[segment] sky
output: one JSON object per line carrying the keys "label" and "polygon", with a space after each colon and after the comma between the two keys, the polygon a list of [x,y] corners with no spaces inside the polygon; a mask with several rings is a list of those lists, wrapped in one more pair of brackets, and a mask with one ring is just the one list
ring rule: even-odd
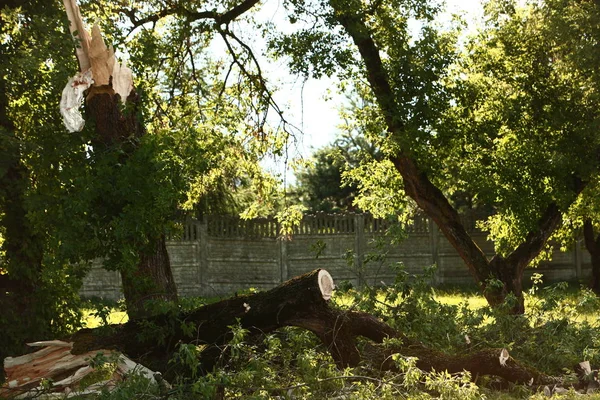
{"label": "sky", "polygon": [[[287,108],[284,114],[295,126],[301,129],[303,133],[299,135],[290,143],[287,158],[274,160],[269,158],[263,162],[263,166],[271,171],[286,177],[286,183],[294,183],[294,178],[290,166],[290,161],[295,158],[308,158],[315,150],[333,142],[339,131],[338,127],[341,123],[338,110],[344,105],[344,98],[336,92],[335,82],[330,78],[303,80],[285,73],[287,69],[284,60],[279,61],[265,60],[264,68],[270,80],[276,82],[279,88],[274,97],[280,106]],[[450,20],[452,14],[462,15],[472,28],[483,13],[481,0],[446,0],[446,12],[440,16],[442,21]],[[276,22],[282,14],[282,7],[277,0],[268,0],[259,13],[260,17]]]}

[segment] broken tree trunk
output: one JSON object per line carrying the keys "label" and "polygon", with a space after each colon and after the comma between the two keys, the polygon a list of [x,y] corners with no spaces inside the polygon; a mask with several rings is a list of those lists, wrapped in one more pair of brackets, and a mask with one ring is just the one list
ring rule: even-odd
{"label": "broken tree trunk", "polygon": [[156,380],[154,372],[132,361],[120,354],[107,351],[102,351],[102,357],[107,360],[115,361],[117,365],[114,371],[103,380],[86,387],[81,387],[82,380],[96,372],[91,362],[98,354],[98,350],[76,355],[71,354],[72,343],[56,340],[31,343],[27,344],[31,347],[41,349],[33,353],[13,358],[9,357],[4,362],[4,367],[7,379],[5,385],[0,388],[0,398],[37,398],[49,392],[58,393],[63,393],[64,398],[100,393],[104,389],[109,389],[125,378],[126,374],[134,370],[142,374],[152,381]]}
{"label": "broken tree trunk", "polygon": [[[290,280],[271,290],[246,296],[237,296],[184,313],[173,313],[130,321],[124,324],[92,329],[81,330],[65,340],[72,348],[68,357],[76,357],[84,353],[88,358],[100,350],[104,353],[119,352],[153,370],[165,373],[167,377],[174,371],[167,370],[171,365],[168,361],[180,343],[203,344],[205,349],[201,354],[201,364],[205,372],[211,371],[217,359],[223,356],[221,351],[232,337],[231,327],[238,324],[252,335],[261,335],[285,326],[294,326],[306,329],[316,334],[340,368],[357,366],[362,361],[386,370],[393,370],[395,366],[390,355],[398,353],[404,356],[418,357],[417,365],[420,369],[454,372],[469,371],[473,377],[484,375],[496,375],[511,382],[543,384],[556,382],[555,378],[549,377],[523,365],[512,359],[504,349],[486,349],[470,354],[450,355],[429,348],[404,336],[382,321],[367,313],[341,310],[329,306],[328,302],[334,289],[333,278],[324,270],[316,270]],[[376,343],[365,347],[361,354],[357,345],[357,337],[364,337]],[[383,345],[384,338],[400,338],[394,345]],[[13,381],[24,377],[10,376]],[[21,368],[22,374],[27,374],[27,368]],[[38,358],[37,365],[44,364]]]}
{"label": "broken tree trunk", "polygon": [[[162,372],[178,343],[206,344],[220,346],[226,344],[231,338],[231,326],[238,323],[252,334],[267,333],[284,326],[299,326],[313,331],[331,350],[333,356],[340,365],[355,365],[360,358],[351,337],[336,341],[338,332],[335,311],[326,305],[333,291],[333,280],[325,270],[316,270],[309,273],[290,280],[271,290],[247,296],[234,297],[202,307],[188,313],[162,315],[130,321],[122,325],[112,326],[110,334],[103,333],[96,329],[87,329],[81,330],[67,340],[74,342],[73,352],[77,354],[95,349],[114,349],[122,351],[132,358],[151,368]],[[211,369],[210,365],[204,362],[205,369]],[[214,348],[208,347],[206,351],[211,352]]]}
{"label": "broken tree trunk", "polygon": [[[80,12],[75,0],[63,0],[70,24],[70,30],[73,36],[80,44],[75,50],[81,71],[64,90],[61,108],[67,128],[73,131],[82,130],[84,122],[77,110],[83,90],[89,86],[85,100],[88,118],[94,124],[96,136],[92,139],[92,152],[97,153],[117,151],[120,155],[115,167],[115,174],[120,166],[125,165],[131,156],[141,145],[140,139],[146,132],[139,110],[139,97],[134,88],[131,70],[116,60],[112,47],[108,48],[105,44],[99,27],[95,24],[90,35],[85,28]],[[145,234],[145,239],[138,241],[146,245],[138,245],[139,262],[136,267],[120,270],[129,318],[147,317],[150,312],[145,306],[149,300],[177,300],[177,292],[166,247],[165,235],[160,234]],[[130,206],[128,200],[116,200],[114,204],[106,204],[107,214],[104,219],[118,218],[122,210]],[[153,199],[149,198],[144,200],[152,203]]]}

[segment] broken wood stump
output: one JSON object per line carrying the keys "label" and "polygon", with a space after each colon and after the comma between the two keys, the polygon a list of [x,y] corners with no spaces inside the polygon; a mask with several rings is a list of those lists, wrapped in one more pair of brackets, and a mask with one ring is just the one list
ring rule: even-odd
{"label": "broken wood stump", "polygon": [[[0,398],[36,398],[45,393],[63,393],[62,398],[98,393],[104,388],[114,387],[117,383],[123,380],[126,375],[134,371],[143,375],[151,380],[155,380],[155,373],[142,365],[136,363],[119,353],[107,350],[96,350],[77,355],[71,353],[73,343],[57,340],[29,343],[28,346],[41,349],[32,353],[16,357],[7,357],[4,361],[4,368],[6,375],[6,382],[0,389]],[[92,362],[99,355],[108,360],[112,360],[117,365],[111,375],[84,388],[80,388],[82,381],[96,371]]]}

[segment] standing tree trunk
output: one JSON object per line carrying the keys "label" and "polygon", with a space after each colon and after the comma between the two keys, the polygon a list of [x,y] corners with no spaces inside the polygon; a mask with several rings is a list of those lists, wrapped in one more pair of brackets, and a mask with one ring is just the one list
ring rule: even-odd
{"label": "standing tree trunk", "polygon": [[121,271],[123,290],[126,302],[128,313],[130,318],[137,318],[145,316],[150,313],[144,307],[144,303],[148,300],[177,300],[177,292],[167,251],[164,234],[161,237],[155,240],[149,249],[140,253],[140,261],[136,269],[132,271]]}
{"label": "standing tree trunk", "polygon": [[600,295],[600,235],[595,236],[593,224],[590,219],[586,219],[584,223],[584,240],[586,248],[591,255],[592,273],[590,284],[590,288],[598,295]]}
{"label": "standing tree trunk", "polygon": [[2,249],[5,253],[0,272],[0,305],[2,312],[0,319],[0,358],[21,350],[23,341],[37,339],[41,335],[46,335],[51,332],[51,320],[45,319],[39,312],[43,306],[37,301],[36,294],[42,274],[43,238],[35,232],[28,218],[25,205],[29,174],[27,167],[22,163],[19,139],[14,134],[14,125],[7,115],[8,103],[4,77],[0,76],[0,205],[1,215],[0,224],[3,228],[3,242]]}
{"label": "standing tree trunk", "polygon": [[[462,258],[490,305],[496,306],[502,303],[510,292],[517,298],[517,302],[512,308],[512,313],[519,314],[524,312],[524,299],[522,289],[522,277],[525,267],[540,253],[548,239],[561,220],[562,215],[555,203],[550,204],[540,219],[537,227],[528,234],[524,242],[507,257],[497,255],[490,261],[464,227],[456,210],[449,202],[440,189],[433,184],[425,172],[420,169],[417,162],[411,155],[405,126],[397,116],[401,114],[378,48],[362,16],[355,13],[341,0],[332,0],[330,3],[336,12],[336,18],[353,40],[360,53],[365,66],[367,79],[381,111],[385,118],[388,134],[400,144],[400,149],[390,159],[403,178],[405,191],[417,204],[438,226],[446,238]],[[490,279],[501,282],[501,285],[490,285]]]}
{"label": "standing tree trunk", "polygon": [[[95,150],[119,147],[123,152],[121,165],[125,163],[130,155],[139,149],[140,139],[146,132],[139,111],[139,98],[133,86],[133,78],[129,69],[120,65],[115,59],[113,50],[106,47],[98,26],[93,27],[91,37],[85,29],[75,0],[64,0],[71,25],[70,29],[76,39],[82,44],[77,50],[77,56],[82,74],[90,70],[94,82],[87,92],[86,107],[90,122],[94,125],[96,133],[93,143]],[[166,247],[165,236],[161,234],[157,236],[148,236],[139,241],[148,243],[138,250],[139,262],[136,268],[121,270],[124,294],[128,310],[129,317],[133,319],[147,316],[149,312],[144,305],[149,300],[177,300],[177,293]],[[148,202],[153,199],[143,199]]]}

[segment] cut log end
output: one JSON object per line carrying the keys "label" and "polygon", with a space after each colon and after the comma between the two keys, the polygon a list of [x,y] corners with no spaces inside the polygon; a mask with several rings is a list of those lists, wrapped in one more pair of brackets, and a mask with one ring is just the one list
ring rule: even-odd
{"label": "cut log end", "polygon": [[332,297],[333,291],[335,287],[333,279],[329,273],[325,270],[320,270],[318,274],[318,280],[319,288],[321,292],[323,299],[327,301]]}

